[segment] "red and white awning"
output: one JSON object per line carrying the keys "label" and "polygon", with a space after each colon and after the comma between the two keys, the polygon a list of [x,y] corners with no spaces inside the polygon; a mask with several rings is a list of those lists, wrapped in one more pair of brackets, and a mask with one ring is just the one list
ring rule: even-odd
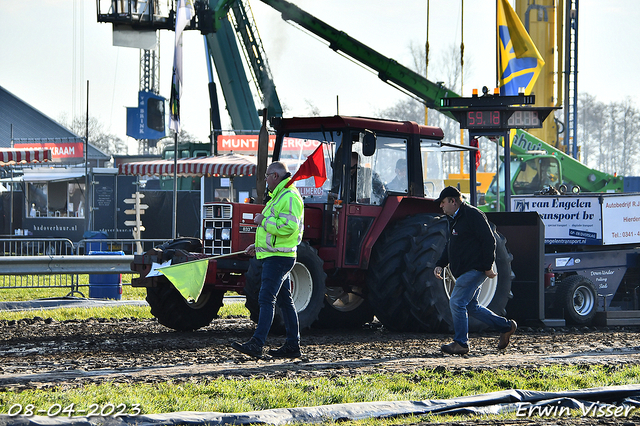
{"label": "red and white awning", "polygon": [[[256,157],[237,154],[202,157],[182,158],[177,160],[177,176],[181,177],[220,176],[224,177],[243,176],[253,176],[256,172]],[[119,165],[119,174],[126,175],[173,176],[174,172],[174,159],[168,160],[160,160],[140,162],[124,163]]]}
{"label": "red and white awning", "polygon": [[36,163],[50,161],[52,156],[51,154],[51,150],[47,149],[25,149],[3,148],[0,151],[0,166],[24,163]]}

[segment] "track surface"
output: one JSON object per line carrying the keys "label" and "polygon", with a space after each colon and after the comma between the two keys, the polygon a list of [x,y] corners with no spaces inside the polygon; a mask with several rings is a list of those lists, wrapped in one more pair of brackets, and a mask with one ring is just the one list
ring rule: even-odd
{"label": "track surface", "polygon": [[[233,341],[245,341],[250,338],[254,325],[246,318],[217,319],[209,326],[194,332],[175,332],[160,325],[154,320],[120,320],[98,319],[60,322],[39,318],[8,322],[0,320],[0,390],[46,389],[56,386],[74,387],[106,380],[123,383],[191,382],[208,381],[216,377],[254,378],[343,376],[354,376],[370,373],[406,373],[425,368],[441,368],[457,371],[503,368],[532,369],[544,365],[616,365],[640,363],[640,340],[637,328],[536,329],[520,327],[507,350],[497,353],[497,333],[471,334],[471,353],[466,356],[444,356],[439,351],[439,346],[450,341],[451,335],[442,334],[398,333],[374,326],[348,331],[308,330],[302,334],[303,359],[294,360],[254,360],[228,348]],[[632,419],[549,419],[550,424],[590,425],[595,424],[635,424],[640,418],[635,415]],[[502,423],[515,425],[546,424],[546,419],[534,421],[525,420]],[[268,344],[277,347],[284,341],[282,337],[270,336]],[[479,422],[457,424],[485,424]]]}
{"label": "track surface", "polygon": [[[232,342],[249,340],[254,326],[247,318],[216,320],[209,326],[194,332],[175,332],[160,325],[154,320],[120,320],[98,319],[58,322],[36,318],[14,322],[0,321],[0,332],[3,338],[0,344],[0,386],[5,389],[41,388],[57,384],[77,385],[109,379],[118,382],[150,382],[207,380],[217,376],[234,377],[285,377],[350,376],[375,372],[408,372],[425,368],[467,369],[522,368],[553,364],[601,364],[612,365],[640,363],[640,340],[637,328],[535,329],[520,327],[507,350],[500,353],[496,350],[497,333],[471,334],[471,353],[466,356],[444,356],[439,351],[440,345],[449,341],[450,335],[389,332],[383,328],[373,327],[350,331],[309,330],[302,335],[303,359],[291,361],[251,359],[228,348]],[[282,337],[270,336],[268,343],[275,347],[283,342]]]}

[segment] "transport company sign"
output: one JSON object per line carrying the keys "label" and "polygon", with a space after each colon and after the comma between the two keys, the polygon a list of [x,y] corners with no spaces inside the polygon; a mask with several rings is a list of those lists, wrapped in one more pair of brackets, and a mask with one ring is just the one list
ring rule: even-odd
{"label": "transport company sign", "polygon": [[559,245],[570,244],[607,245],[636,243],[640,242],[640,194],[609,194],[583,196],[512,196],[512,212],[538,212],[545,226],[545,244]]}

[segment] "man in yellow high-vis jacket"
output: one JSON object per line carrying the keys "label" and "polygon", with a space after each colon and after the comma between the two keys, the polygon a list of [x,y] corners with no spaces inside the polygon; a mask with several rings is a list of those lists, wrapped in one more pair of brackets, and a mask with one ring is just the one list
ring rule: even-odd
{"label": "man in yellow high-vis jacket", "polygon": [[287,186],[292,176],[283,162],[274,162],[269,165],[265,178],[271,197],[260,214],[255,216],[254,221],[257,225],[255,244],[251,245],[245,250],[247,254],[254,255],[262,264],[261,283],[258,300],[260,306],[258,323],[251,339],[244,343],[233,342],[232,347],[245,354],[259,358],[263,357],[263,347],[272,324],[276,305],[281,309],[286,331],[286,342],[281,348],[269,351],[269,356],[285,358],[295,358],[301,356],[299,343],[300,339],[298,318],[291,294],[289,274],[296,262],[297,246],[302,241],[304,216],[304,205],[299,193],[294,185]]}

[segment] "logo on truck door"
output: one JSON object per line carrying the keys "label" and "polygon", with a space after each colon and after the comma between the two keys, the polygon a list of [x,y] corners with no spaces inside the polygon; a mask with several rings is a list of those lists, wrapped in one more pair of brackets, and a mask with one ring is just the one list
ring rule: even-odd
{"label": "logo on truck door", "polygon": [[559,258],[555,258],[555,265],[556,267],[560,267],[573,266],[580,263],[580,259],[579,258],[575,259],[572,257],[563,257]]}

